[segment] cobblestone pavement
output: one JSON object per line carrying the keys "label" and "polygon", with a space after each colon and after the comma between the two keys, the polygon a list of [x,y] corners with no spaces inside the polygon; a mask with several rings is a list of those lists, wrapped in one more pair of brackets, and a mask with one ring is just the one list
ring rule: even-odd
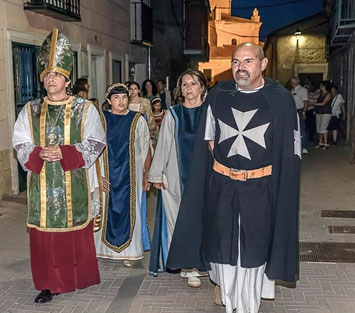
{"label": "cobblestone pavement", "polygon": [[[30,269],[28,238],[25,225],[26,211],[24,194],[0,202],[0,312],[25,313],[53,312],[58,313],[84,312],[121,313],[141,313],[224,312],[223,308],[213,305],[213,286],[207,278],[202,278],[202,286],[198,289],[187,288],[186,282],[177,275],[164,273],[155,278],[146,274],[149,254],[131,269],[124,268],[121,263],[107,260],[99,260],[102,281],[100,285],[71,293],[55,296],[51,303],[39,305],[32,302],[38,292],[33,287]],[[330,234],[327,226],[346,225],[355,226],[355,219],[343,219],[321,218],[320,211],[324,209],[353,210],[355,202],[355,166],[349,165],[351,155],[348,149],[340,146],[326,151],[311,150],[309,155],[304,156],[302,175],[300,225],[300,241],[355,242],[355,234]],[[275,301],[263,301],[260,313],[355,313],[355,264],[311,263],[301,263],[301,276],[296,288],[277,287],[277,296]],[[148,221],[151,229],[154,222],[154,193],[150,193],[148,208]]]}

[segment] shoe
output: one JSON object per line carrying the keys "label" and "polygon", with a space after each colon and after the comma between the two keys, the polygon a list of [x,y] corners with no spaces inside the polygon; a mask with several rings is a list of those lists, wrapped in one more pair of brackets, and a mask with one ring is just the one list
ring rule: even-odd
{"label": "shoe", "polygon": [[189,287],[195,288],[199,288],[201,285],[201,281],[198,277],[192,276],[194,277],[188,277],[188,283],[187,283]]}
{"label": "shoe", "polygon": [[199,277],[208,276],[208,272],[191,271],[187,270],[182,270],[180,273],[180,277],[183,278],[195,277]]}
{"label": "shoe", "polygon": [[317,149],[322,147],[325,145],[323,143],[319,143],[316,147],[315,145],[315,149]]}
{"label": "shoe", "polygon": [[130,260],[123,260],[123,265],[126,267],[132,267],[134,262]]}
{"label": "shoe", "polygon": [[34,301],[36,303],[46,303],[51,301],[53,297],[53,294],[49,291],[51,290],[45,289],[47,290],[42,290],[36,297]]}
{"label": "shoe", "polygon": [[329,144],[324,144],[322,148],[324,150],[330,149],[328,148],[330,147]]}
{"label": "shoe", "polygon": [[215,298],[214,303],[218,306],[222,306],[221,295],[221,293],[220,286],[216,285],[215,288],[214,292]]}
{"label": "shoe", "polygon": [[302,151],[303,154],[308,154],[308,150],[305,148],[303,148]]}
{"label": "shoe", "polygon": [[332,144],[333,146],[337,146],[337,142],[333,142]]}

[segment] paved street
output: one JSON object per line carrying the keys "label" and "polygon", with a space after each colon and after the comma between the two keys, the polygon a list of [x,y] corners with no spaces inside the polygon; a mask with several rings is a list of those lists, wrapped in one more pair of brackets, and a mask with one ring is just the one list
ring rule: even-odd
{"label": "paved street", "polygon": [[[213,303],[213,286],[206,277],[202,279],[202,286],[199,290],[186,287],[186,280],[182,280],[178,275],[162,274],[157,278],[147,275],[148,253],[145,260],[136,263],[133,269],[124,268],[121,263],[105,260],[99,260],[102,281],[99,285],[75,292],[56,296],[51,303],[39,305],[33,303],[33,299],[38,292],[34,290],[30,273],[28,238],[25,225],[26,213],[25,196],[21,195],[0,202],[0,312],[23,313],[47,312],[60,313],[100,312],[133,313],[224,312],[223,308],[216,307]],[[326,151],[310,149],[310,154],[304,157],[302,175],[300,223],[300,240],[315,242],[355,242],[355,234],[330,234],[327,226],[355,226],[355,219],[329,218],[321,218],[321,210],[353,210],[355,201],[355,165],[350,165],[351,153],[347,148],[340,146]],[[262,301],[261,313],[355,313],[355,263],[301,263],[301,276],[296,288],[289,289],[281,286],[277,286],[277,297],[275,301]],[[150,229],[154,222],[154,193],[149,196],[148,220]]]}

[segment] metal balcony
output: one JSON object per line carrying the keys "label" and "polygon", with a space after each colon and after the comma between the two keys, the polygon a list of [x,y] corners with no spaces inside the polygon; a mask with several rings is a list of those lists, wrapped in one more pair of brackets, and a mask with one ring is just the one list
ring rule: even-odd
{"label": "metal balcony", "polygon": [[335,48],[343,46],[348,40],[351,35],[355,29],[355,0],[336,0],[333,10],[331,20],[331,28],[332,26],[331,32],[330,45]]}
{"label": "metal balcony", "polygon": [[55,18],[63,21],[74,22],[81,22],[80,9],[80,0],[29,0],[24,3],[24,9]]}
{"label": "metal balcony", "polygon": [[146,4],[144,0],[131,0],[131,34],[131,43],[143,46],[153,47],[153,17],[152,8]]}

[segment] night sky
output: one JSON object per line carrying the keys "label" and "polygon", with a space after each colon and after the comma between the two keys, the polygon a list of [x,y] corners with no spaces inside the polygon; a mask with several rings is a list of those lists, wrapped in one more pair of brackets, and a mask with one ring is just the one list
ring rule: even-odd
{"label": "night sky", "polygon": [[271,32],[282,27],[320,12],[323,10],[323,0],[232,0],[232,15],[240,17],[250,18],[255,7],[259,10],[259,14],[263,23],[260,32],[260,39],[265,40],[267,35]]}

